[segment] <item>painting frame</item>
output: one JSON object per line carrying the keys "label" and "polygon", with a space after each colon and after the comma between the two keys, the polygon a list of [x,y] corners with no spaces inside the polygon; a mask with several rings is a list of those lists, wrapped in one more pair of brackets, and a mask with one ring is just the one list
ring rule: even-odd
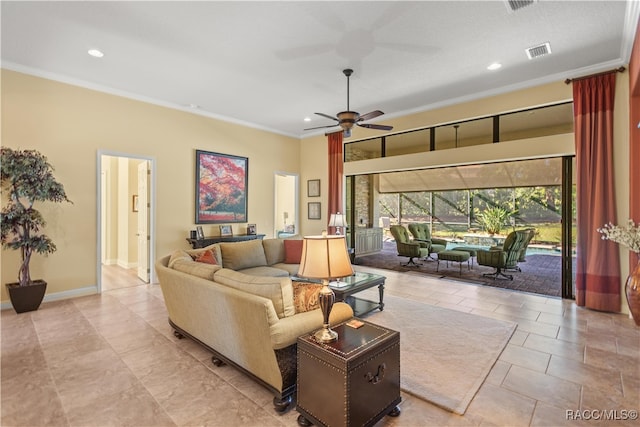
{"label": "painting frame", "polygon": [[308,202],[308,219],[311,220],[320,220],[321,218],[321,202]]}
{"label": "painting frame", "polygon": [[321,193],[320,186],[320,179],[312,179],[307,181],[307,193],[308,197],[320,197]]}
{"label": "painting frame", "polygon": [[248,202],[248,186],[249,158],[201,150],[196,150],[195,187],[195,224],[218,224],[247,222]]}

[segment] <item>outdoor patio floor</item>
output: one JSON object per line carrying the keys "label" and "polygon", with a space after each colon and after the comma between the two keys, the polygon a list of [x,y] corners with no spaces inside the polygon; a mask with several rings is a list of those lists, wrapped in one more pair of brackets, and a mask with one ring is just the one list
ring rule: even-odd
{"label": "outdoor patio floor", "polygon": [[[561,257],[557,255],[535,254],[528,254],[525,262],[519,264],[522,271],[509,271],[508,274],[513,275],[513,280],[501,278],[495,279],[483,277],[483,273],[493,273],[493,268],[478,265],[474,257],[472,269],[468,269],[467,264],[463,262],[461,274],[458,263],[441,261],[437,272],[437,261],[429,259],[420,261],[420,267],[406,267],[401,265],[408,261],[407,257],[398,256],[395,241],[384,241],[382,252],[356,257],[356,264],[366,266],[397,271],[413,272],[411,274],[422,274],[434,277],[438,277],[444,280],[449,279],[477,284],[557,297],[561,297]],[[574,278],[575,276],[575,258],[574,260]]]}

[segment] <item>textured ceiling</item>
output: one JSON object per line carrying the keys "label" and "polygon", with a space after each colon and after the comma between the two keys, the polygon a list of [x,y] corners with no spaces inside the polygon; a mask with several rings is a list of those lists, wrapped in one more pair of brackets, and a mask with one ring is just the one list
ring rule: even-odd
{"label": "textured ceiling", "polygon": [[[319,134],[325,130],[303,132],[304,128],[331,124],[330,120],[313,114],[320,111],[332,116],[346,108],[346,80],[341,70],[352,67],[350,108],[364,114],[377,108],[387,113],[371,122],[392,124],[394,117],[479,97],[614,68],[628,62],[640,8],[638,1],[541,1],[512,13],[504,1],[392,2],[362,1],[340,2],[183,2],[1,2],[2,67],[42,76],[297,137]],[[551,43],[552,54],[529,61],[524,49],[545,42]],[[101,60],[91,57],[85,52],[96,47],[106,54]],[[490,72],[485,68],[496,60],[504,65],[499,71]],[[376,136],[381,131],[363,130],[361,136]]]}

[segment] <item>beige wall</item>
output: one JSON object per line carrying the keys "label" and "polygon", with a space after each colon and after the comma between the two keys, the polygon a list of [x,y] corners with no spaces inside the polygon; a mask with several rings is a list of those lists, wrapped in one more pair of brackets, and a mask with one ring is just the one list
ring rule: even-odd
{"label": "beige wall", "polygon": [[[49,158],[74,204],[47,206],[42,209],[49,224],[47,232],[58,246],[58,252],[46,258],[36,257],[32,263],[32,277],[49,280],[48,294],[57,293],[66,296],[95,291],[97,254],[96,194],[97,152],[101,150],[155,158],[156,210],[156,256],[160,257],[174,249],[186,247],[185,237],[194,226],[194,170],[195,150],[200,149],[249,157],[249,203],[248,222],[255,223],[260,232],[274,229],[274,207],[273,177],[276,170],[300,174],[300,234],[318,234],[327,227],[327,141],[324,135],[299,140],[259,130],[9,71],[2,69],[2,145],[38,149]],[[571,100],[571,86],[558,82],[506,94],[381,121],[394,126],[394,132]],[[619,75],[616,93],[615,148],[616,198],[620,222],[627,218],[629,193],[628,146],[628,77],[627,73]],[[13,281],[17,273],[17,253],[2,251],[2,283]],[[309,179],[321,179],[321,198],[307,198],[306,184]],[[322,220],[307,220],[308,201],[322,202]],[[378,133],[357,127],[349,141],[371,137]],[[443,164],[456,162],[456,149],[440,160]],[[402,167],[398,159],[388,158],[383,168]],[[205,234],[218,234],[217,226],[204,225]],[[233,224],[234,233],[242,233],[247,226],[243,224]],[[622,275],[628,271],[628,257],[622,256]],[[6,301],[4,286],[1,300]]]}
{"label": "beige wall", "polygon": [[[299,173],[300,145],[299,140],[255,129],[14,72],[2,69],[1,105],[2,111],[2,144],[8,147],[37,149],[47,156],[74,204],[43,205],[42,210],[48,225],[46,231],[57,245],[59,251],[47,257],[35,256],[32,262],[32,277],[48,280],[47,298],[52,294],[62,297],[94,292],[97,281],[97,152],[101,150],[155,158],[156,171],[156,257],[163,256],[176,248],[185,248],[189,230],[194,228],[194,176],[195,150],[199,149],[249,157],[248,221],[257,224],[257,230],[273,230],[274,197],[272,184],[275,170]],[[2,284],[16,280],[19,254],[2,250]],[[218,234],[217,226],[204,225],[205,234]],[[233,224],[234,233],[243,232],[247,226],[243,224]],[[2,285],[2,302],[8,301]]]}

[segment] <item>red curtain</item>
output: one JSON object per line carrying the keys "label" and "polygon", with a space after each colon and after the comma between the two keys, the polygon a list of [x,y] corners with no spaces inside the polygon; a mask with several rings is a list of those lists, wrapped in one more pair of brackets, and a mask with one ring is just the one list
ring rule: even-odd
{"label": "red curtain", "polygon": [[601,234],[596,231],[608,222],[617,223],[615,204],[613,168],[613,115],[616,73],[614,72],[573,81],[577,182],[577,248],[576,301],[578,305],[598,310],[620,312],[620,267],[618,247],[616,243],[601,239]]}
{"label": "red curtain", "polygon": [[[640,222],[640,169],[637,164],[640,164],[640,23],[636,29],[635,40],[629,64],[630,94],[630,111],[629,170],[630,218],[636,222]],[[629,251],[630,257],[630,268],[633,268],[639,259],[633,251]]]}
{"label": "red curtain", "polygon": [[[344,213],[342,206],[343,196],[343,132],[336,132],[328,135],[328,155],[329,159],[328,188],[328,210],[327,221],[331,214],[339,212]],[[328,234],[335,234],[335,227],[328,227]]]}

